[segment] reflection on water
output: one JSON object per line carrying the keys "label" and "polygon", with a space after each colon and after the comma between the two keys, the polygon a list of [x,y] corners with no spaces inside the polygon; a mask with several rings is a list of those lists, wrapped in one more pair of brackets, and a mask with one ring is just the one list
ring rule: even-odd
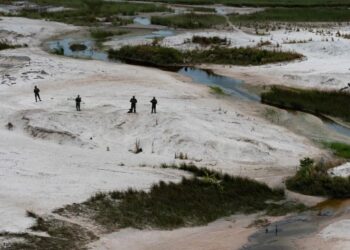
{"label": "reflection on water", "polygon": [[178,73],[189,77],[195,82],[211,86],[217,86],[223,89],[224,92],[233,96],[246,100],[260,102],[260,97],[254,94],[243,88],[243,81],[228,77],[217,75],[211,72],[196,68],[189,67],[185,67],[180,69]]}
{"label": "reflection on water", "polygon": [[[249,101],[260,102],[260,96],[245,89],[243,81],[228,77],[217,75],[205,70],[189,67],[184,67],[177,72],[190,78],[195,82],[207,85],[216,86],[222,88],[224,92],[240,99]],[[85,38],[78,39],[66,38],[60,40],[51,41],[47,43],[50,50],[60,49],[62,48],[65,56],[92,59],[106,61],[108,60],[108,53],[97,49],[93,40]],[[341,135],[344,135],[350,138],[350,128],[347,127],[328,119],[321,118],[325,126]],[[173,30],[159,30],[145,35],[132,37],[132,39],[149,39],[165,37],[174,35]],[[69,46],[74,43],[84,44],[87,48],[85,51],[72,51]],[[292,114],[298,116],[297,112],[291,112]]]}
{"label": "reflection on water", "polygon": [[[108,58],[108,54],[105,52],[99,51],[95,49],[95,42],[91,40],[85,39],[80,39],[76,40],[71,38],[66,38],[59,40],[51,41],[47,43],[49,48],[51,51],[63,49],[64,56],[75,57],[79,58],[92,59],[106,61]],[[84,44],[87,48],[86,50],[76,51],[71,51],[70,46],[75,43]]]}
{"label": "reflection on water", "polygon": [[151,22],[150,18],[146,17],[135,17],[133,20],[133,21],[135,24],[139,24],[142,25],[147,26],[151,24]]}

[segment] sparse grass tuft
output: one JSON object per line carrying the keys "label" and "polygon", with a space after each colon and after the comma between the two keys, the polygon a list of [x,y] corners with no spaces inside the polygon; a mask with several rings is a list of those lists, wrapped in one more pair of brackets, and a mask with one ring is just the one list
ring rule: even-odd
{"label": "sparse grass tuft", "polygon": [[219,95],[226,95],[224,91],[221,87],[217,86],[209,86],[212,93]]}

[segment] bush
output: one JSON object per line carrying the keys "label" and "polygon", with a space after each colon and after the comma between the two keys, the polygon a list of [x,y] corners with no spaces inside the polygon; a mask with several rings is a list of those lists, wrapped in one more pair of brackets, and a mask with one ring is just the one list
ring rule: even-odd
{"label": "bush", "polygon": [[264,210],[268,207],[266,201],[280,200],[284,198],[284,192],[279,189],[271,189],[265,184],[246,178],[232,176],[207,169],[198,168],[193,165],[183,164],[179,166],[171,166],[163,165],[162,168],[174,168],[192,172],[193,178],[183,178],[181,182],[177,183],[166,183],[162,181],[154,186],[147,192],[129,189],[128,191],[116,191],[94,197],[81,204],[69,206],[58,212],[62,214],[66,212],[83,214],[90,216],[99,224],[106,227],[111,230],[118,228],[132,227],[139,228],[159,228],[170,229],[185,226],[203,225],[222,217],[231,215],[237,213],[251,213]]}
{"label": "bush", "polygon": [[308,90],[274,86],[267,92],[261,94],[261,99],[262,103],[284,108],[302,111],[312,113],[318,115],[327,115],[337,117],[345,120],[350,122],[350,94],[345,92],[333,91],[323,91],[314,89]]}
{"label": "bush", "polygon": [[173,48],[168,48],[159,46],[143,45],[139,45],[137,46],[125,46],[118,50],[109,50],[109,57],[112,59],[117,59],[132,63],[141,63],[145,65],[164,67],[173,65],[196,64],[206,63],[221,64],[244,65],[259,65],[297,59],[302,57],[302,55],[291,52],[287,52],[264,50],[256,48],[227,48],[215,47],[208,50],[198,50],[182,52]]}
{"label": "bush", "polygon": [[159,66],[163,66],[174,65],[183,63],[182,53],[175,49],[156,46],[138,45],[140,46],[125,46],[118,50],[109,50],[109,58],[113,59],[117,59],[124,60],[128,62],[134,62],[145,63],[149,65]]}
{"label": "bush", "polygon": [[148,3],[111,2],[99,0],[70,0],[72,1],[64,0],[57,1],[53,0],[35,0],[35,2],[41,5],[58,5],[70,8],[72,9],[56,12],[46,12],[44,11],[24,9],[17,15],[30,18],[39,19],[44,19],[78,25],[87,26],[97,25],[100,21],[98,20],[104,20],[108,22],[111,22],[115,25],[124,25],[132,22],[131,20],[123,19],[116,15],[134,15],[141,12],[156,12],[171,11],[163,5]]}
{"label": "bush", "polygon": [[21,46],[15,45],[13,45],[13,44],[6,40],[0,40],[0,50],[11,49],[17,48]]}
{"label": "bush", "polygon": [[226,24],[226,19],[222,16],[211,14],[200,14],[188,13],[190,14],[185,14],[169,16],[162,17],[160,16],[152,16],[151,21],[152,24],[167,26],[177,28],[193,29],[197,29],[210,28],[215,26],[222,25]]}
{"label": "bush", "polygon": [[296,174],[292,178],[287,179],[286,184],[287,188],[294,191],[307,195],[326,196],[334,198],[350,198],[350,178],[338,177],[332,177],[327,173],[328,167],[323,164],[316,164],[311,158],[306,158],[300,161],[300,167]]}
{"label": "bush", "polygon": [[228,38],[221,38],[217,36],[212,37],[194,36],[192,38],[192,43],[196,43],[202,45],[202,46],[217,45],[228,45],[231,43],[226,39]]}
{"label": "bush", "polygon": [[229,19],[233,22],[267,22],[271,21],[290,22],[345,22],[350,21],[350,10],[346,8],[289,8],[270,8],[263,11],[250,14],[246,15],[231,15]]}

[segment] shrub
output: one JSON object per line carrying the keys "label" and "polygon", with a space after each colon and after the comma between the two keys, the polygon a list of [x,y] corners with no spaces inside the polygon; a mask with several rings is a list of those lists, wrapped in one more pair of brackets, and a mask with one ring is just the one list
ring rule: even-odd
{"label": "shrub", "polygon": [[164,66],[207,63],[220,64],[245,65],[259,65],[297,59],[303,57],[299,53],[263,50],[256,48],[228,48],[216,47],[206,50],[196,50],[183,52],[172,48],[158,46],[144,45],[139,45],[137,46],[125,46],[118,50],[109,50],[109,57],[112,59],[118,59],[133,63],[141,63],[145,65],[158,66]]}
{"label": "shrub", "polygon": [[152,16],[151,21],[152,24],[167,26],[177,28],[193,29],[197,29],[210,28],[215,26],[222,25],[226,24],[226,19],[222,16],[211,14],[201,14],[187,13],[189,14],[185,14],[169,16],[161,17],[163,16]]}
{"label": "shrub", "polygon": [[350,198],[350,178],[340,177],[333,177],[328,174],[327,171],[330,168],[326,165],[322,164],[316,164],[311,158],[306,158],[300,161],[300,167],[296,174],[292,178],[287,179],[286,184],[287,188],[294,191],[307,195],[326,196],[336,198]]}
{"label": "shrub", "polygon": [[298,110],[311,113],[318,115],[327,115],[337,117],[345,120],[350,122],[350,94],[345,92],[333,91],[324,91],[313,89],[308,90],[274,86],[268,91],[261,94],[261,101],[267,104],[289,109]]}
{"label": "shrub", "polygon": [[163,165],[162,168],[174,168],[191,172],[194,176],[190,178],[183,178],[181,182],[177,183],[166,183],[162,181],[155,185],[147,192],[130,189],[126,191],[115,191],[96,196],[81,204],[68,206],[62,210],[56,211],[61,214],[68,213],[72,214],[77,213],[92,217],[96,222],[110,230],[114,230],[118,228],[132,227],[139,228],[161,228],[170,229],[185,226],[203,225],[224,216],[228,216],[237,213],[250,213],[263,210],[268,207],[266,200],[277,201],[284,198],[284,192],[279,189],[271,189],[265,184],[247,178],[235,177],[204,168],[198,168],[191,164],[189,165],[183,164],[179,166],[171,166]]}
{"label": "shrub", "polygon": [[230,43],[227,38],[221,38],[217,36],[212,37],[194,36],[192,38],[192,43],[196,43],[202,45],[202,46],[217,45],[229,45]]}

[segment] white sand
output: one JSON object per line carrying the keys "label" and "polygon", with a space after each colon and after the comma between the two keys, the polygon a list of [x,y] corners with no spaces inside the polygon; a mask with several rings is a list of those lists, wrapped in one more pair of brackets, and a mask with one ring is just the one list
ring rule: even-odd
{"label": "white sand", "polygon": [[[237,66],[225,66],[215,65],[210,67],[214,69],[219,73],[242,79],[252,84],[281,84],[309,88],[314,87],[332,89],[339,89],[347,85],[350,81],[350,40],[335,36],[338,30],[343,34],[350,34],[350,29],[349,25],[344,27],[337,27],[329,29],[325,28],[299,28],[299,32],[295,27],[293,31],[280,30],[274,31],[270,31],[268,35],[260,35],[248,34],[241,31],[237,31],[227,32],[228,31],[189,32],[172,37],[164,38],[163,45],[169,46],[181,49],[195,49],[198,45],[183,43],[194,35],[205,36],[217,36],[229,39],[232,47],[256,46],[260,41],[270,41],[272,45],[264,48],[271,49],[280,49],[284,51],[294,51],[302,54],[306,57],[302,61],[274,64],[259,66],[241,67]],[[308,41],[305,43],[287,44],[292,41]],[[278,43],[279,47],[275,48]]]}
{"label": "white sand", "polygon": [[[10,32],[16,32],[17,41],[29,43],[30,48],[2,51],[1,56],[4,63],[12,63],[15,67],[0,69],[8,75],[4,84],[0,85],[0,122],[1,126],[0,157],[1,166],[0,185],[0,230],[15,231],[24,231],[32,221],[25,217],[26,209],[41,213],[48,213],[53,209],[70,203],[83,201],[96,192],[101,190],[124,189],[129,187],[146,188],[159,180],[176,181],[182,174],[174,171],[148,167],[158,165],[164,162],[173,163],[175,151],[185,153],[200,166],[207,166],[237,174],[242,173],[242,167],[252,171],[260,169],[268,171],[271,167],[282,169],[282,175],[298,164],[300,157],[316,155],[319,151],[306,140],[280,127],[274,126],[262,119],[251,115],[248,104],[219,99],[210,95],[207,87],[184,82],[163,71],[133,66],[92,61],[71,59],[49,55],[36,47],[42,40],[55,33],[75,30],[73,27],[56,23],[18,18],[4,18],[0,22],[0,26]],[[125,112],[129,106],[129,100],[132,95],[137,95],[139,102],[137,115],[129,115]],[[150,98],[155,95],[159,101],[159,115],[150,115]],[[74,110],[74,98],[78,93],[83,97],[82,112],[78,113]],[[32,91],[35,84],[41,89],[43,102],[35,103]],[[136,155],[128,151],[134,147],[135,140],[140,139],[144,152]],[[13,131],[8,131],[4,126],[11,121],[15,127]],[[27,56],[31,61],[19,62],[17,56]],[[273,178],[273,171],[268,174]]]}

